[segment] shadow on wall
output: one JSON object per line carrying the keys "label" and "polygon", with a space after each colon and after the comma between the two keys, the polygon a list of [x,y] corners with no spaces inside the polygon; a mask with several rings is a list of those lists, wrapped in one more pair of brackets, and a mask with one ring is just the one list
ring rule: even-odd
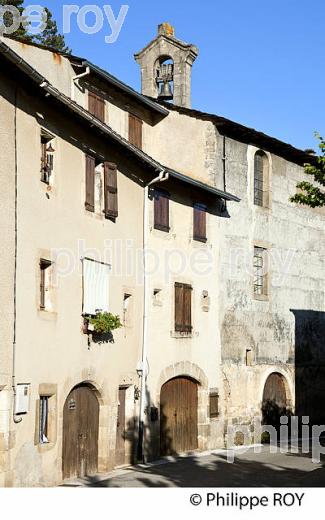
{"label": "shadow on wall", "polygon": [[325,408],[324,404],[325,400],[325,312],[312,311],[308,310],[291,310],[295,318],[295,371],[296,413],[299,417],[308,416],[310,424],[325,424]]}
{"label": "shadow on wall", "polygon": [[[162,406],[158,409],[149,404],[145,411],[147,419],[142,432],[138,425],[138,418],[134,417],[128,420],[124,434],[124,440],[130,443],[130,460],[126,461],[135,464],[145,461],[146,462],[155,460],[161,455],[161,445],[165,454],[176,454],[169,429],[166,425],[167,423],[166,417]],[[151,404],[151,396],[146,386],[146,402]],[[139,441],[140,434],[140,443]]]}

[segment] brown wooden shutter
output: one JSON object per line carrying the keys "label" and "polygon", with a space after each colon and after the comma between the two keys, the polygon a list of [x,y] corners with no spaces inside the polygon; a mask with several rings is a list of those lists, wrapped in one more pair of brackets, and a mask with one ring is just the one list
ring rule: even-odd
{"label": "brown wooden shutter", "polygon": [[89,112],[93,115],[95,115],[95,94],[90,91],[88,93],[88,108]]}
{"label": "brown wooden shutter", "polygon": [[184,285],[183,288],[183,296],[184,300],[183,309],[184,315],[183,320],[184,328],[184,332],[191,332],[192,328],[191,311],[192,289],[193,288],[189,285]]}
{"label": "brown wooden shutter", "polygon": [[142,127],[143,123],[141,119],[129,113],[129,142],[134,145],[141,149],[142,149]]}
{"label": "brown wooden shutter", "polygon": [[189,333],[192,331],[191,314],[192,287],[187,284],[183,284],[176,282],[175,285],[175,331],[181,332],[185,332]]}
{"label": "brown wooden shutter", "polygon": [[198,241],[205,242],[207,241],[206,232],[206,207],[202,205],[198,204],[197,203],[194,207],[193,224],[193,238]]}
{"label": "brown wooden shutter", "polygon": [[154,190],[154,228],[163,231],[169,232],[170,229],[169,224],[169,195],[167,192],[160,190]]}
{"label": "brown wooden shutter", "polygon": [[175,331],[183,332],[183,285],[176,282],[175,285]]}
{"label": "brown wooden shutter", "polygon": [[104,179],[105,201],[105,218],[116,218],[118,215],[118,201],[117,178],[117,167],[114,163],[105,162],[104,167]]}
{"label": "brown wooden shutter", "polygon": [[88,108],[89,112],[103,122],[105,122],[105,101],[103,97],[98,95],[93,92],[89,91],[88,94]]}
{"label": "brown wooden shutter", "polygon": [[94,194],[95,172],[95,160],[93,157],[86,155],[86,187],[85,202],[85,206],[88,211],[94,212]]}

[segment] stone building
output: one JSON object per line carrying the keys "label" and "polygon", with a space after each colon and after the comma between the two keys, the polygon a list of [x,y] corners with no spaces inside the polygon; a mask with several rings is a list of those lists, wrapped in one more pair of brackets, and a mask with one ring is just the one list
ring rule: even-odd
{"label": "stone building", "polygon": [[[112,469],[140,458],[153,459],[166,454],[225,446],[227,423],[251,424],[254,416],[266,417],[270,406],[305,414],[316,393],[309,381],[322,378],[324,323],[324,212],[290,204],[289,198],[302,178],[306,152],[224,118],[190,109],[191,70],[199,49],[176,39],[172,26],[161,24],[157,38],[136,55],[142,74],[142,95],[87,60],[5,38],[0,38],[0,154],[2,251],[0,336],[0,483],[7,486],[56,485],[66,478]],[[123,326],[107,338],[89,334],[88,321],[99,310],[119,315]],[[321,415],[316,405],[312,411],[315,418]]]}

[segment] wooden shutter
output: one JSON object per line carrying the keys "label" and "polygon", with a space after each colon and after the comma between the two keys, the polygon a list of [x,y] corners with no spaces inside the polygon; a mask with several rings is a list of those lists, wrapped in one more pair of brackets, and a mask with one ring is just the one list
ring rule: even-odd
{"label": "wooden shutter", "polygon": [[198,241],[205,242],[207,241],[206,232],[206,207],[200,204],[196,204],[194,207],[193,224],[193,238]]}
{"label": "wooden shutter", "polygon": [[192,328],[191,319],[191,307],[192,291],[192,287],[189,285],[185,285],[184,283],[183,290],[183,296],[184,300],[183,309],[184,315],[183,320],[184,328],[184,332],[191,332]]}
{"label": "wooden shutter", "polygon": [[175,286],[175,331],[181,332],[185,332],[189,333],[192,331],[191,314],[192,286],[191,285],[178,283],[176,281]]}
{"label": "wooden shutter", "polygon": [[88,108],[89,112],[103,122],[105,122],[105,101],[103,97],[98,95],[93,92],[89,91],[88,94]]}
{"label": "wooden shutter", "polygon": [[117,167],[114,163],[105,162],[104,167],[104,179],[105,201],[105,218],[116,218],[118,215],[118,201],[117,178]]}
{"label": "wooden shutter", "polygon": [[129,142],[134,145],[141,149],[142,149],[142,127],[143,123],[141,119],[129,113]]}
{"label": "wooden shutter", "polygon": [[160,190],[154,190],[154,228],[163,231],[169,232],[170,229],[169,224],[169,195],[167,192]]}
{"label": "wooden shutter", "polygon": [[94,193],[95,171],[95,160],[93,157],[86,155],[86,185],[85,202],[85,206],[88,211],[94,212]]}

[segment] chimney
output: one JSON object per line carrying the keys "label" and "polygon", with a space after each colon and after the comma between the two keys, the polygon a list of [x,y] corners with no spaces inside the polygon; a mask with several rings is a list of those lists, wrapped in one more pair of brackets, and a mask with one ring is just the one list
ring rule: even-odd
{"label": "chimney", "polygon": [[161,100],[169,100],[178,106],[190,108],[191,104],[191,78],[192,66],[198,55],[198,48],[194,45],[183,42],[175,37],[175,31],[173,26],[166,22],[158,25],[158,36],[139,52],[134,56],[141,69],[142,87],[142,94]]}

